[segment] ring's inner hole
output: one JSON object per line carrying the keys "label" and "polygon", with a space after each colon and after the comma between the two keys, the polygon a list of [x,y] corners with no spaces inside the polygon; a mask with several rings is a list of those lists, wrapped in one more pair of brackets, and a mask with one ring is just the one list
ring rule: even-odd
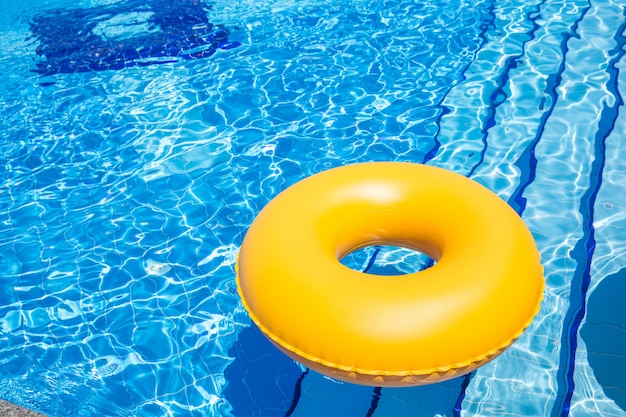
{"label": "ring's inner hole", "polygon": [[415,273],[431,267],[435,264],[435,260],[423,253],[415,250],[399,246],[385,245],[376,245],[374,246],[367,246],[356,250],[344,256],[340,261],[345,266],[357,271],[375,275],[394,276]]}

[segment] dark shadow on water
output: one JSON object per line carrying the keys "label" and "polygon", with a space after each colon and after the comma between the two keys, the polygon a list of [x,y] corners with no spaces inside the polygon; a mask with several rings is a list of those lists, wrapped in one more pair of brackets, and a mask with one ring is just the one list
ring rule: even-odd
{"label": "dark shadow on water", "polygon": [[392,416],[431,417],[436,414],[451,416],[460,415],[460,403],[464,394],[465,386],[469,380],[468,376],[426,386],[405,388],[377,388],[337,382],[301,367],[271,344],[255,326],[250,326],[242,331],[228,354],[235,359],[226,369],[225,374],[227,385],[223,394],[233,408],[233,415],[238,416],[273,417],[361,417]]}
{"label": "dark shadow on water", "polygon": [[246,328],[241,332],[237,341],[229,351],[229,355],[234,358],[234,362],[229,365],[224,373],[228,384],[223,394],[233,407],[233,416],[284,417],[286,413],[292,406],[296,386],[303,374],[303,369],[272,345],[254,325]]}
{"label": "dark shadow on water", "polygon": [[231,42],[227,39],[230,33],[227,28],[209,22],[208,17],[209,6],[198,0],[127,0],[112,4],[89,8],[58,9],[45,12],[34,17],[30,23],[33,40],[38,41],[36,67],[33,71],[43,75],[110,70],[204,58],[211,56],[219,49],[229,49],[239,46],[239,42]]}
{"label": "dark shadow on water", "polygon": [[581,336],[586,344],[588,355],[588,361],[593,370],[595,376],[607,396],[613,400],[621,408],[626,411],[626,287],[626,268],[622,268],[620,271],[603,279],[602,281],[589,297],[585,323],[581,329]]}

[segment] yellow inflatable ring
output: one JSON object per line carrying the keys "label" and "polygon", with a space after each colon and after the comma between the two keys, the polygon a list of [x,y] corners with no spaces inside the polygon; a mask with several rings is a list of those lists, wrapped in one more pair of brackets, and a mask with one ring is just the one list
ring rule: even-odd
{"label": "yellow inflatable ring", "polygon": [[[460,175],[435,167],[406,163],[381,162],[358,164],[332,169],[305,179],[282,192],[262,210],[249,229],[242,244],[237,264],[237,283],[240,296],[253,321],[278,348],[302,364],[336,379],[374,386],[412,386],[446,380],[472,371],[500,354],[518,338],[538,311],[544,287],[543,272],[535,242],[522,220],[503,200],[481,185]],[[437,261],[430,269],[406,275],[380,276],[358,272],[343,265],[338,261],[352,251],[369,245],[386,245],[406,247],[425,253]]]}

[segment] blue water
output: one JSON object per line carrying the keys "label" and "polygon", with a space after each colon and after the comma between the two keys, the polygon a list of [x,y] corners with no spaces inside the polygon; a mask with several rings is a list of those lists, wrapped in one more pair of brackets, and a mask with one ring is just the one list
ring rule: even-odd
{"label": "blue water", "polygon": [[[614,1],[393,1],[213,2],[176,1],[168,25],[155,17],[163,1],[0,0],[0,133],[0,397],[52,416],[447,416],[626,416],[626,254],[623,243],[626,227],[623,94],[624,90],[625,3]],[[234,261],[245,232],[260,209],[281,190],[307,176],[335,166],[384,159],[442,166],[477,180],[501,196],[520,214],[537,240],[545,268],[547,285],[540,313],[526,333],[503,355],[468,376],[424,388],[380,389],[336,382],[299,366],[272,347],[252,325],[238,298],[234,280]],[[403,258],[372,250],[353,263],[382,273]],[[64,71],[36,71],[52,62]]]}

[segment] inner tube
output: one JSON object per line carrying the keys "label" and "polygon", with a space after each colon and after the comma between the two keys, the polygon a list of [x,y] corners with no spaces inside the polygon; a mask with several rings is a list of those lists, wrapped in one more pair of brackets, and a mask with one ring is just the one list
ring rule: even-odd
{"label": "inner tube", "polygon": [[[309,177],[288,188],[272,200],[254,220],[242,243],[236,266],[238,291],[244,305],[254,323],[280,350],[309,368],[336,379],[365,385],[391,387],[422,385],[447,380],[472,371],[498,356],[519,337],[539,310],[544,287],[543,269],[534,239],[517,213],[494,193],[476,182],[441,168],[402,162],[372,162],[339,167]],[[398,276],[380,276],[355,271],[339,261],[354,250],[373,245],[399,246],[419,251],[431,257],[436,263],[426,270]]]}

